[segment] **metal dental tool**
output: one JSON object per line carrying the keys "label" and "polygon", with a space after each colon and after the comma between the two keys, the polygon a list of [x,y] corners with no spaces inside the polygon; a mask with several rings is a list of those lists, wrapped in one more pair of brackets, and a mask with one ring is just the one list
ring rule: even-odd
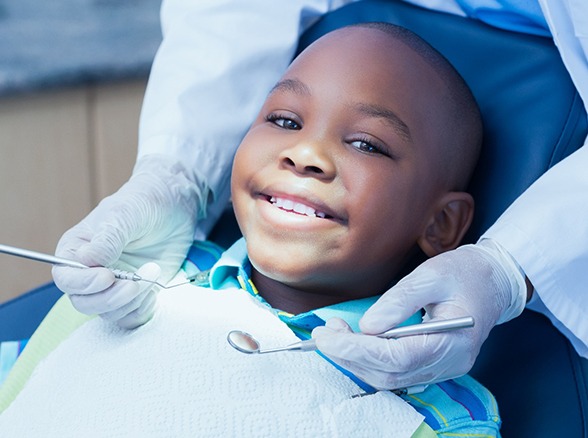
{"label": "metal dental tool", "polygon": [[[427,322],[407,326],[397,327],[375,336],[387,339],[441,332],[474,326],[474,319],[469,316],[464,317],[439,321]],[[230,345],[237,350],[243,353],[252,354],[260,354],[284,351],[313,351],[317,349],[315,341],[312,339],[300,341],[286,346],[262,350],[258,341],[251,335],[245,332],[237,330],[234,330],[228,333],[227,340]]]}
{"label": "metal dental tool", "polygon": [[[0,253],[26,258],[33,260],[52,264],[84,269],[88,269],[89,267],[79,262],[59,257],[38,252],[14,247],[6,245],[0,244]],[[142,277],[135,273],[122,270],[108,268],[114,275],[118,279],[149,282],[162,288],[167,289],[186,284],[191,283],[203,284],[207,282],[209,271],[204,271],[190,277],[184,282],[168,286],[166,286],[158,282],[142,278]]]}

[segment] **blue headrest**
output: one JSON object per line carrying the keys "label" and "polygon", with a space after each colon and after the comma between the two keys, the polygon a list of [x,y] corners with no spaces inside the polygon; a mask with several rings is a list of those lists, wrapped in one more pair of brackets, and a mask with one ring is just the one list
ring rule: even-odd
{"label": "blue headrest", "polygon": [[354,3],[328,14],[304,34],[300,40],[299,51],[324,34],[342,26],[359,22],[382,21],[400,25],[417,33],[446,57],[460,73],[471,89],[481,110],[485,131],[483,151],[470,188],[476,202],[476,214],[466,241],[475,241],[526,188],[549,168],[582,145],[588,131],[586,114],[581,100],[569,76],[551,39],[500,30],[471,19],[428,10],[401,2],[400,1],[365,1]]}

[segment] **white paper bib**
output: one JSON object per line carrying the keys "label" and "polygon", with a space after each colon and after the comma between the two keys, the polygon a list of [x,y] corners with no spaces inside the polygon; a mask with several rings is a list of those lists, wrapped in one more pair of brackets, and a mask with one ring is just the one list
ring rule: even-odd
{"label": "white paper bib", "polygon": [[388,392],[357,398],[350,397],[361,392],[357,385],[316,353],[289,352],[263,355],[248,355],[235,351],[226,341],[227,332],[239,328],[254,335],[265,349],[298,341],[287,326],[245,292],[240,290],[215,291],[188,285],[159,293],[157,313],[152,321],[134,331],[121,330],[98,318],[85,323],[41,362],[18,397],[0,417],[1,437],[189,437],[370,436],[410,437],[422,421],[422,416],[400,398]]}

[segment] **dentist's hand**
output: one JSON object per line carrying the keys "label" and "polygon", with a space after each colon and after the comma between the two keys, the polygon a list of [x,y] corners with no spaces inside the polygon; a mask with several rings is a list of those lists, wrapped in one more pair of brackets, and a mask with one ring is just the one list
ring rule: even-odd
{"label": "dentist's hand", "polygon": [[335,319],[328,321],[325,327],[316,328],[313,332],[319,350],[369,384],[379,389],[395,389],[450,379],[463,375],[471,369],[483,343],[494,326],[518,316],[524,308],[527,296],[527,288],[524,274],[511,256],[497,244],[489,240],[484,240],[475,245],[467,245],[429,259],[382,296],[366,313],[359,324],[363,334],[376,335],[398,325],[420,309],[426,309],[426,320],[437,320],[468,316],[472,316],[475,321],[475,327],[437,334],[421,335],[388,340],[352,332],[342,320]]}
{"label": "dentist's hand", "polygon": [[161,269],[161,273],[148,270],[148,278],[155,276],[161,282],[168,282],[178,270],[193,240],[197,216],[203,209],[207,194],[181,164],[161,155],[147,155],[137,162],[131,178],[119,191],[103,200],[89,215],[63,235],[57,246],[56,255],[80,262],[93,268],[81,269],[59,266],[55,266],[52,271],[54,280],[59,289],[69,295],[74,307],[82,313],[97,314],[126,328],[133,328],[148,321],[152,315],[155,296],[153,286],[148,283],[115,279],[111,271],[102,267],[115,268],[134,272],[148,262],[155,262]]}

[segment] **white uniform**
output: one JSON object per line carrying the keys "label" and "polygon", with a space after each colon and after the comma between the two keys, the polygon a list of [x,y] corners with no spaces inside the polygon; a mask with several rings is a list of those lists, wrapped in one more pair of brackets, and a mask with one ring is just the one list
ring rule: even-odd
{"label": "white uniform", "polygon": [[[163,0],[162,13],[164,40],[155,60],[141,118],[139,156],[151,153],[165,153],[176,157],[196,172],[204,175],[216,199],[209,211],[209,219],[199,226],[205,234],[228,202],[230,169],[234,152],[270,89],[286,68],[293,55],[299,34],[320,16],[351,0],[291,0],[280,2],[273,0],[201,0],[189,2],[182,0]],[[496,240],[514,256],[534,285],[536,293],[529,307],[547,314],[558,328],[568,337],[581,355],[588,358],[588,298],[586,273],[588,269],[588,148],[583,148],[542,176],[523,196],[518,199],[485,235]],[[565,64],[584,102],[588,108],[588,0],[406,0],[419,5],[456,14],[473,16],[495,26],[536,34],[552,34]]]}

